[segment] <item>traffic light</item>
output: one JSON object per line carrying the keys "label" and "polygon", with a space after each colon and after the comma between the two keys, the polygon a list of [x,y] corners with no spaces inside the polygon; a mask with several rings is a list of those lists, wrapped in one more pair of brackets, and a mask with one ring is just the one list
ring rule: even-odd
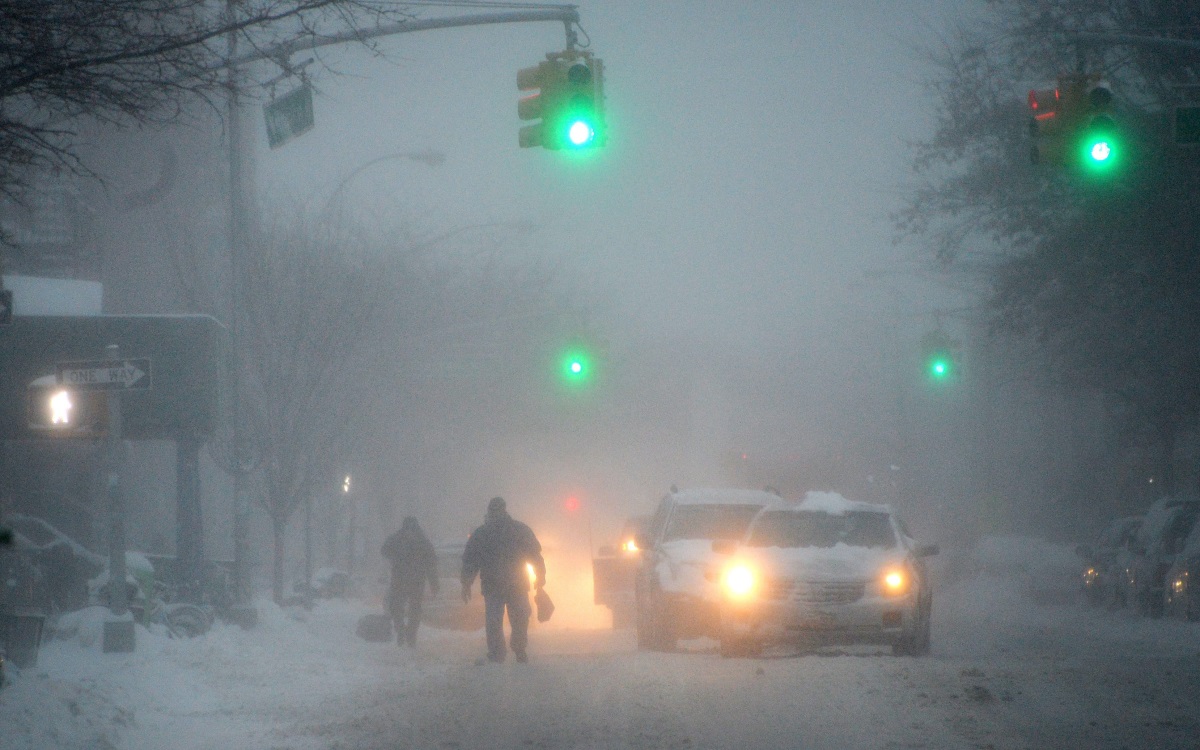
{"label": "traffic light", "polygon": [[1117,126],[1112,114],[1112,92],[1104,83],[1096,82],[1088,89],[1086,98],[1087,106],[1086,120],[1081,128],[1077,145],[1079,162],[1092,171],[1104,171],[1110,169],[1120,161],[1121,147]]}
{"label": "traffic light", "polygon": [[548,61],[518,71],[518,90],[538,92],[519,99],[518,115],[521,120],[540,120],[540,122],[522,127],[519,132],[519,144],[521,148],[541,147],[551,150],[585,150],[604,145],[606,141],[603,86],[603,62],[587,53],[565,53],[550,54]]}
{"label": "traffic light", "polygon": [[590,380],[593,375],[592,361],[587,351],[580,347],[572,347],[563,353],[560,364],[562,377],[569,384],[583,384]]}
{"label": "traffic light", "polygon": [[936,381],[947,380],[954,372],[955,368],[953,362],[952,354],[948,351],[936,351],[930,355],[928,362],[928,370],[930,377]]}
{"label": "traffic light", "polygon": [[107,397],[103,391],[78,391],[57,384],[53,375],[34,380],[27,388],[27,424],[30,429],[47,436],[76,437],[99,437],[105,434],[107,423]]}
{"label": "traffic light", "polygon": [[1110,88],[1095,75],[1072,74],[1059,76],[1057,89],[1030,90],[1028,100],[1031,112],[1030,133],[1032,138],[1031,161],[1035,164],[1078,167],[1090,173],[1102,173],[1110,170],[1121,161],[1123,147],[1118,126],[1112,112],[1113,96]]}
{"label": "traffic light", "polygon": [[935,383],[947,382],[956,378],[958,374],[958,366],[956,353],[958,349],[958,343],[941,330],[935,330],[924,335],[922,341],[923,361],[926,375],[929,380]]}
{"label": "traffic light", "polygon": [[606,140],[603,110],[603,61],[589,57],[572,63],[566,70],[566,80],[558,114],[552,126],[554,130],[554,139],[560,142],[563,148],[584,149],[603,145]]}

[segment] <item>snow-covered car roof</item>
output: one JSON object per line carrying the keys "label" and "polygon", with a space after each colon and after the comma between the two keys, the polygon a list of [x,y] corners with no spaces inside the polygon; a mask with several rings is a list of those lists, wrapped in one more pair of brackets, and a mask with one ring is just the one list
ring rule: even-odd
{"label": "snow-covered car roof", "polygon": [[835,492],[809,491],[799,503],[789,504],[776,503],[776,507],[784,508],[798,511],[812,511],[823,512],[838,515],[853,511],[882,513],[891,515],[891,508],[887,505],[850,500]]}
{"label": "snow-covered car roof", "polygon": [[1161,498],[1153,504],[1147,512],[1143,522],[1137,533],[1139,542],[1143,545],[1147,545],[1160,536],[1175,517],[1176,509],[1183,505],[1200,504],[1200,497],[1187,495],[1183,496],[1174,496]]}
{"label": "snow-covered car roof", "polygon": [[712,505],[762,505],[778,503],[781,499],[776,495],[768,492],[756,490],[711,488],[684,489],[673,493],[676,504],[691,505],[707,504]]}

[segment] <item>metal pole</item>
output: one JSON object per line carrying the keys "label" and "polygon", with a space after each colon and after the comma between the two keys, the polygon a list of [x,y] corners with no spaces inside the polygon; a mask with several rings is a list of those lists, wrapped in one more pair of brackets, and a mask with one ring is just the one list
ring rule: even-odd
{"label": "metal pole", "polygon": [[[120,479],[120,470],[122,435],[121,395],[119,390],[106,391],[107,401],[107,420],[106,455],[108,466],[106,485],[110,519],[108,602],[113,619],[104,623],[102,650],[106,653],[115,652],[129,653],[135,648],[135,633],[132,620],[129,616],[127,583],[125,526],[123,500]],[[118,361],[121,355],[119,345],[111,344],[105,347],[104,356],[107,361]]]}
{"label": "metal pole", "polygon": [[553,9],[493,13],[437,19],[413,19],[379,26],[373,29],[359,29],[328,35],[311,34],[239,57],[232,50],[228,60],[218,67],[238,66],[262,60],[283,60],[295,53],[348,42],[363,42],[370,39],[404,33],[482,25],[559,21],[566,25],[568,47],[573,49],[576,43],[572,26],[579,23],[580,18],[575,5],[564,5]]}
{"label": "metal pole", "polygon": [[[109,566],[110,570],[109,587],[109,604],[112,614],[119,617],[128,612],[128,592],[126,588],[126,546],[122,497],[120,483],[120,448],[122,428],[121,397],[119,389],[107,392],[107,452],[108,470],[106,481],[110,518]],[[105,346],[105,359],[111,361],[120,360],[120,350],[118,345]]]}
{"label": "metal pole", "polygon": [[[248,604],[251,598],[249,547],[249,506],[247,474],[243,453],[244,434],[241,374],[243,269],[246,237],[245,218],[246,210],[244,168],[241,151],[242,133],[239,88],[239,67],[231,64],[227,77],[227,121],[230,216],[229,239],[230,306],[229,311],[230,330],[229,373],[232,426],[233,503],[234,593],[237,604]],[[229,53],[231,58],[236,57],[238,43],[236,31],[228,34]],[[229,0],[226,8],[231,21],[234,17],[236,0]]]}
{"label": "metal pole", "polygon": [[176,437],[176,484],[177,498],[175,578],[179,597],[185,601],[200,603],[204,602],[205,562],[203,538],[203,516],[201,502],[201,486],[199,470],[199,455],[204,442],[197,435],[181,435]]}

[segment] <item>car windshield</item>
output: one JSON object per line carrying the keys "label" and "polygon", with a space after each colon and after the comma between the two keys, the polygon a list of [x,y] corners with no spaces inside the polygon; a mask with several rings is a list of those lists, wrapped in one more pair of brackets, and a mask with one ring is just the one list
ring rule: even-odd
{"label": "car windshield", "polygon": [[665,541],[684,539],[694,539],[717,540],[722,539],[737,540],[742,538],[751,520],[761,507],[753,504],[721,505],[705,504],[678,505],[672,514],[663,535]]}
{"label": "car windshield", "polygon": [[890,523],[888,514],[870,511],[850,511],[838,515],[817,511],[768,511],[758,518],[747,544],[753,547],[807,547],[830,548],[840,542],[850,546],[861,547],[894,548],[897,542]]}

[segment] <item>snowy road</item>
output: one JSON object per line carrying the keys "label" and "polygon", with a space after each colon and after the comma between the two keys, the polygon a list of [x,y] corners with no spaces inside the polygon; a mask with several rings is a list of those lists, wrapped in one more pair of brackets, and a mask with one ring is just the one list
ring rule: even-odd
{"label": "snowy road", "polygon": [[698,640],[683,654],[638,654],[628,634],[544,633],[536,641],[538,656],[532,665],[473,666],[479,643],[445,642],[430,646],[423,658],[454,665],[419,685],[372,684],[327,714],[312,716],[299,733],[321,738],[314,747],[377,748],[999,748],[1195,748],[1200,740],[1200,664],[1194,644],[1184,652],[1162,655],[1111,635],[1128,632],[1128,617],[1116,617],[1108,639],[1095,641],[1069,631],[1070,622],[1008,622],[978,638],[971,631],[983,623],[941,620],[947,639],[930,659],[900,659],[870,648],[802,655],[781,650],[762,659],[723,660]]}
{"label": "snowy road", "polygon": [[474,665],[483,650],[482,634],[425,630],[416,653],[355,638],[353,625],[368,604],[330,601],[307,613],[264,607],[261,627],[247,633],[229,626],[192,641],[174,641],[142,631],[135,655],[103,655],[96,646],[94,624],[82,618],[77,631],[46,646],[37,669],[26,671],[0,693],[0,747],[24,750],[115,748],[123,750],[314,750],[364,748],[927,748],[1039,749],[1044,748],[1196,748],[1200,743],[1200,624],[1142,620],[1128,612],[1097,612],[1069,603],[1038,604],[1013,580],[980,577],[939,591],[935,604],[933,654],[923,659],[899,658],[871,647],[806,654],[779,650],[759,659],[721,659],[706,640],[688,641],[678,653],[638,653],[630,632],[536,628],[531,635],[531,664]]}

